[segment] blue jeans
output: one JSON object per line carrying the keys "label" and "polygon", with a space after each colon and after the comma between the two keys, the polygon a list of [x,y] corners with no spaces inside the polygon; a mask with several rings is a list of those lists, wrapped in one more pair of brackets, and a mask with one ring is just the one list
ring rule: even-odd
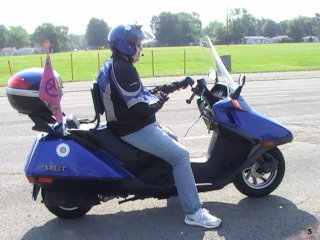
{"label": "blue jeans", "polygon": [[172,138],[171,133],[164,129],[157,123],[153,123],[131,134],[121,137],[121,139],[137,148],[161,158],[169,163],[173,168],[173,174],[182,209],[185,214],[194,214],[197,210],[201,208],[202,203],[200,201],[191,167],[190,159],[190,155],[187,149]]}

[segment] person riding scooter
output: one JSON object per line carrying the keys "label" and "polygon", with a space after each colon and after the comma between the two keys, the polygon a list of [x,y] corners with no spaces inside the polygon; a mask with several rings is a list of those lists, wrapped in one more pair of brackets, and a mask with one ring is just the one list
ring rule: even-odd
{"label": "person riding scooter", "polygon": [[194,176],[191,168],[189,151],[182,145],[175,140],[156,120],[156,112],[161,109],[164,104],[168,99],[167,94],[179,88],[186,88],[190,83],[190,79],[163,86],[158,86],[152,91],[147,90],[143,85],[140,79],[137,71],[133,64],[139,61],[142,49],[142,42],[146,37],[140,26],[130,24],[128,25],[120,25],[112,29],[108,36],[108,41],[112,54],[111,58],[106,61],[98,74],[97,81],[105,109],[108,127],[112,132],[123,140],[139,149],[152,154],[166,161],[172,166],[175,183],[185,219],[185,224],[200,226],[207,228],[217,228],[221,223],[221,219],[211,215],[208,210],[204,209],[200,200],[196,186]]}

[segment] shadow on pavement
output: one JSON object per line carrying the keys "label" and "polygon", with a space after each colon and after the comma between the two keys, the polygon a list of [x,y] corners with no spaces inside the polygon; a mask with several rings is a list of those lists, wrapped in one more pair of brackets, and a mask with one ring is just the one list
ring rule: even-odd
{"label": "shadow on pavement", "polygon": [[169,199],[167,208],[158,208],[129,212],[120,212],[115,214],[101,215],[88,215],[82,218],[73,220],[64,220],[56,218],[47,222],[43,226],[31,228],[23,237],[22,240],[65,240],[88,240],[92,239],[99,240],[105,239],[120,240],[124,239],[137,240],[145,239],[149,240],[160,239],[176,240],[181,239],[199,240],[204,239],[249,240],[255,240],[304,239],[308,240],[319,239],[319,224],[316,218],[312,215],[304,211],[298,209],[297,206],[287,199],[277,196],[268,196],[268,197],[256,199],[244,198],[237,204],[232,204],[217,202],[205,202],[203,206],[223,220],[222,226],[215,230],[210,230],[192,226],[188,226],[183,223],[183,217],[180,211],[177,198]]}

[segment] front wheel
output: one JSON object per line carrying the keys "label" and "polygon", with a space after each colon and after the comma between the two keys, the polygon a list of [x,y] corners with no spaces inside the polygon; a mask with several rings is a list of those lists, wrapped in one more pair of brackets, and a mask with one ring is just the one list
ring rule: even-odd
{"label": "front wheel", "polygon": [[[237,177],[233,183],[238,190],[249,197],[260,197],[267,196],[277,188],[281,182],[284,176],[285,170],[285,163],[284,158],[281,152],[278,148],[273,148],[264,153],[261,157],[253,163],[251,167],[244,169],[241,174]],[[263,165],[267,165],[274,164],[277,166],[275,168],[269,171],[264,170]]]}

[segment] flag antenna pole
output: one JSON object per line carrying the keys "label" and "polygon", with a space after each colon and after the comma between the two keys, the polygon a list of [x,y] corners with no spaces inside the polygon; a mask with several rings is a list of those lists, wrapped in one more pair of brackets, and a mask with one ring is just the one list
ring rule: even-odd
{"label": "flag antenna pole", "polygon": [[57,123],[61,124],[62,135],[66,136],[68,134],[65,127],[63,115],[61,108],[62,87],[62,83],[59,79],[54,72],[51,61],[50,56],[50,43],[47,41],[43,43],[43,47],[46,51],[47,57],[39,89],[39,97],[47,106],[55,117]]}

